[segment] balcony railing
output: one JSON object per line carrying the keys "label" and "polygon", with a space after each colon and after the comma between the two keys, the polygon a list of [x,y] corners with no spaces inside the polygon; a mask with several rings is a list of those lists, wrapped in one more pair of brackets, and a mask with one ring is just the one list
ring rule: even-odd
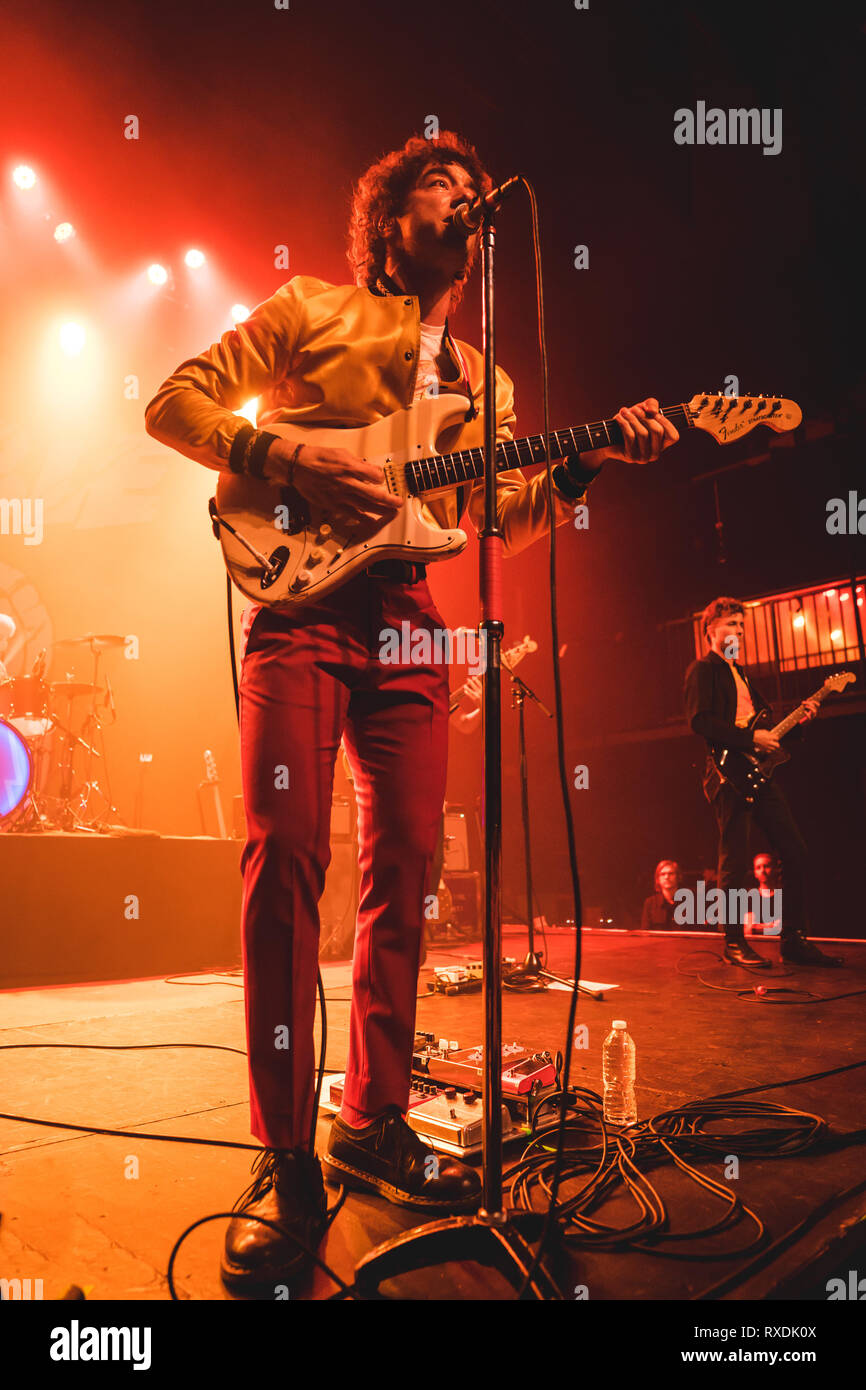
{"label": "balcony railing", "polygon": [[[775,703],[796,703],[811,693],[818,683],[814,673],[832,674],[835,669],[851,669],[858,678],[833,703],[862,704],[866,692],[866,650],[863,633],[866,626],[866,576],[860,575],[797,590],[768,594],[743,600],[745,611],[743,663],[752,671],[762,692]],[[670,622],[663,627],[666,648],[665,711],[667,723],[683,721],[682,686],[684,673],[692,659],[705,655],[707,650],[698,612],[689,618]]]}

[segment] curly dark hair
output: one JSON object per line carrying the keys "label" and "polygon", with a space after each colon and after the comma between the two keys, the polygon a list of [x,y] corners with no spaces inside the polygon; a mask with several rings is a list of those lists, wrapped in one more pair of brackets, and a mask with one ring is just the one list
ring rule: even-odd
{"label": "curly dark hair", "polygon": [[[409,138],[401,149],[390,152],[368,168],[359,180],[354,191],[349,229],[348,257],[356,285],[371,286],[384,271],[389,243],[389,223],[404,212],[407,198],[424,168],[431,163],[456,163],[466,169],[481,194],[488,192],[493,185],[474,147],[455,132],[441,131],[435,140],[416,135]],[[462,290],[462,283],[457,281],[452,302],[456,305]]]}
{"label": "curly dark hair", "polygon": [[745,615],[745,608],[741,601],[734,598],[722,596],[715,599],[706,607],[702,614],[701,626],[704,636],[708,638],[708,630],[718,620],[731,614],[740,614]]}

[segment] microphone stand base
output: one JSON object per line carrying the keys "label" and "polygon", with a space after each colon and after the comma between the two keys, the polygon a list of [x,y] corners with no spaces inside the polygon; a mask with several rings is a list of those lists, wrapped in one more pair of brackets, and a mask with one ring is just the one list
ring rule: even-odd
{"label": "microphone stand base", "polygon": [[[490,1214],[482,1210],[475,1214],[446,1218],[403,1233],[370,1251],[355,1268],[355,1286],[362,1297],[376,1297],[381,1283],[412,1271],[443,1264],[472,1262],[494,1268],[519,1292],[536,1258],[529,1242],[540,1240],[546,1213],[524,1211]],[[564,1297],[544,1258],[541,1258],[522,1298],[533,1301],[563,1301]]]}

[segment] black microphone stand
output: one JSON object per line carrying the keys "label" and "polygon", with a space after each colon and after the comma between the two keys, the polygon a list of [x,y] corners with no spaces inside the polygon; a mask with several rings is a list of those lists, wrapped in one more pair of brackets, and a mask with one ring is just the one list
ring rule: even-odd
{"label": "black microphone stand", "polygon": [[486,204],[481,227],[482,265],[482,330],[484,365],[484,452],[485,524],[480,536],[480,591],[486,662],[483,696],[483,784],[485,865],[483,979],[485,1034],[482,1088],[483,1112],[483,1203],[476,1214],[446,1218],[405,1233],[377,1247],[361,1260],[355,1271],[355,1284],[361,1295],[374,1295],[382,1282],[407,1272],[447,1262],[473,1262],[496,1268],[513,1287],[532,1300],[561,1300],[563,1296],[544,1259],[537,1260],[529,1241],[541,1239],[546,1213],[503,1208],[502,1177],[502,1105],[501,868],[502,844],[501,747],[501,641],[504,629],[501,613],[501,567],[503,538],[497,518],[494,293],[494,209]]}
{"label": "black microphone stand", "polygon": [[525,867],[528,934],[528,952],[521,967],[511,973],[510,979],[542,985],[543,961],[535,950],[534,927],[534,900],[532,876],[531,844],[528,789],[528,774],[524,709],[526,698],[533,700],[548,718],[553,718],[552,714],[525,681],[510,669],[512,708],[518,707],[519,762],[521,789],[521,800]]}

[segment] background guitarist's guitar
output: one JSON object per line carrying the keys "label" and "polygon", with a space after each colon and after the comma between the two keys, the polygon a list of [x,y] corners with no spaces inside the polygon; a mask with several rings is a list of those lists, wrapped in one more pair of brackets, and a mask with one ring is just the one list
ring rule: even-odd
{"label": "background guitarist's guitar", "polygon": [[[502,666],[507,670],[513,670],[527,654],[537,651],[538,643],[532,639],[527,634],[521,642],[516,644],[501,655]],[[466,683],[450,692],[449,715],[457,711],[466,693]]]}
{"label": "background guitarist's guitar", "polygon": [[[747,802],[752,803],[780,764],[789,760],[790,754],[783,748],[774,751],[747,753],[726,748],[712,752],[711,757],[723,781],[729,783]],[[845,672],[828,677],[811,698],[822,702],[830,692],[839,692],[856,679],[853,673]],[[804,701],[770,731],[776,738],[781,739],[801,722],[806,712]],[[768,710],[760,710],[746,727],[751,731],[768,721]]]}
{"label": "background guitarist's guitar", "polygon": [[[406,501],[393,519],[382,524],[318,509],[294,490],[243,475],[221,474],[209,509],[231,579],[246,596],[260,604],[297,606],[321,597],[373,563],[392,558],[426,563],[447,558],[464,550],[468,538],[460,528],[442,529],[424,507],[424,500],[470,483],[483,476],[483,450],[480,446],[450,453],[437,453],[436,443],[445,430],[465,422],[472,404],[462,395],[449,393],[427,397],[366,427],[339,429],[300,428],[289,424],[267,424],[267,430],[297,442],[348,450],[365,461],[382,464],[388,491]],[[661,410],[680,431],[699,428],[721,443],[732,442],[763,423],[778,432],[793,430],[801,422],[801,411],[793,401],[778,398],[695,395],[690,402]],[[619,423],[611,419],[551,433],[556,458],[623,443]],[[497,444],[496,471],[530,466],[545,461],[544,437],[536,435]]]}

